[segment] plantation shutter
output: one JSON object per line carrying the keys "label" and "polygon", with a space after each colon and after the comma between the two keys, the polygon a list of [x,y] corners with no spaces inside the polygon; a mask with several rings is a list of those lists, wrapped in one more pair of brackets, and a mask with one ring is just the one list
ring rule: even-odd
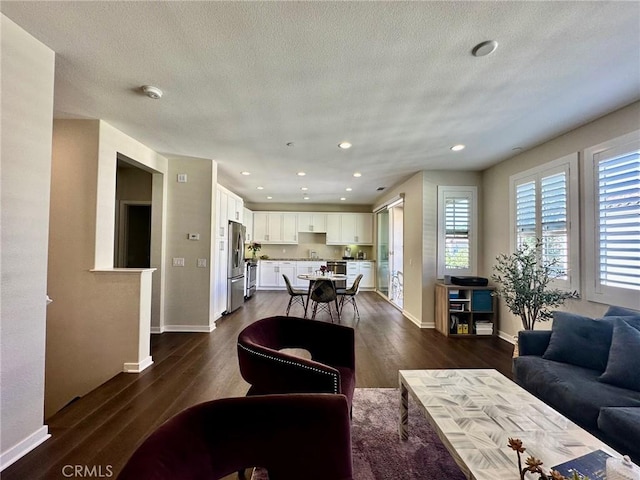
{"label": "plantation shutter", "polygon": [[467,197],[447,197],[445,203],[445,267],[448,270],[465,269],[470,269],[470,240],[469,236],[471,211],[470,199]]}
{"label": "plantation shutter", "polygon": [[599,280],[601,285],[636,290],[640,290],[640,151],[598,161],[598,211],[596,212],[598,223]]}
{"label": "plantation shutter", "polygon": [[535,245],[537,232],[536,231],[536,182],[533,180],[516,185],[516,220],[515,224],[516,230],[516,244],[519,248],[522,244]]}
{"label": "plantation shutter", "polygon": [[[540,208],[542,248],[542,258],[544,263],[549,263],[556,259],[555,269],[566,273],[569,269],[569,254],[567,208],[567,176],[565,171],[541,178],[540,185],[541,195]],[[566,278],[565,275],[559,278]]]}

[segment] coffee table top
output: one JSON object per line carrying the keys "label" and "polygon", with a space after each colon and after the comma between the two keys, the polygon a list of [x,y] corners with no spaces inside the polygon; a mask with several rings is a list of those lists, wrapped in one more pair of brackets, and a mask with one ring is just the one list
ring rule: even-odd
{"label": "coffee table top", "polygon": [[520,438],[526,449],[523,460],[532,455],[544,462],[543,468],[547,469],[598,449],[620,458],[620,454],[584,430],[495,370],[483,369],[449,369],[445,370],[399,370],[400,384],[405,386],[468,479],[483,480],[494,480],[500,478],[518,478],[516,453],[507,446],[508,438]]}

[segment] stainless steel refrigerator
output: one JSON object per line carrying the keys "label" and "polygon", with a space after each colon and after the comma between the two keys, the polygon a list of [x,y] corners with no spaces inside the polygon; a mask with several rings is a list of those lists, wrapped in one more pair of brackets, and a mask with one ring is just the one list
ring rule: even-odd
{"label": "stainless steel refrigerator", "polygon": [[231,313],[244,304],[244,284],[245,274],[244,251],[245,228],[242,224],[233,221],[229,221],[228,258],[227,283],[227,313]]}

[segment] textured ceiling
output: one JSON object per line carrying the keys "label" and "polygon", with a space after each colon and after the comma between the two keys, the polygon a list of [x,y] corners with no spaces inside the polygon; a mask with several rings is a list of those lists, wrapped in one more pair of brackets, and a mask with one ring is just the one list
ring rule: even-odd
{"label": "textured ceiling", "polygon": [[[264,203],[268,194],[278,203],[303,202],[300,187],[309,187],[309,203],[329,203],[370,204],[380,195],[376,187],[390,187],[417,171],[427,169],[480,170],[514,155],[514,147],[527,149],[607,113],[640,99],[640,2],[182,2],[1,2],[0,11],[56,52],[55,117],[100,118],[166,156],[216,159],[219,165],[219,181],[251,203]],[[477,59],[469,52],[478,42],[495,38],[500,46],[494,54]],[[150,100],[139,92],[143,84],[156,85],[165,92],[161,100]],[[354,145],[350,150],[340,150],[336,145],[345,139]],[[460,142],[467,149],[453,153],[449,148]],[[352,178],[355,171],[362,172],[362,178]],[[307,177],[295,176],[302,169]]]}

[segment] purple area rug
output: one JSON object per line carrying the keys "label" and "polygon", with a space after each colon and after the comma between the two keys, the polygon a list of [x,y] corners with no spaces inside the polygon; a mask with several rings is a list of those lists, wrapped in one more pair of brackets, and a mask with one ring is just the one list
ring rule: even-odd
{"label": "purple area rug", "polygon": [[[399,390],[392,388],[356,388],[353,401],[352,441],[354,480],[436,480],[440,479],[453,480],[466,480],[452,458],[412,399],[409,400],[409,440],[400,441],[398,431],[399,403]],[[268,475],[264,469],[256,469],[251,480],[268,480]]]}
{"label": "purple area rug", "polygon": [[465,477],[413,401],[409,399],[409,439],[404,442],[399,439],[398,428],[399,404],[399,390],[391,388],[357,388],[354,395],[353,406],[352,439],[354,475],[355,480],[388,480],[401,479],[405,480],[430,479],[464,480]]}

